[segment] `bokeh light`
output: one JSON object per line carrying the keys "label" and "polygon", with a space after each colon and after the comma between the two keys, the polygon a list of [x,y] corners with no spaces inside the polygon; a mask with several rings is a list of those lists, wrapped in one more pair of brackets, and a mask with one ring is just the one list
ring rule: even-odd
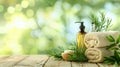
{"label": "bokeh light", "polygon": [[46,53],[46,51],[56,47],[59,46],[68,47],[69,45],[70,44],[76,41],[76,35],[79,30],[79,24],[74,23],[77,21],[82,21],[86,22],[84,23],[86,27],[85,31],[88,32],[92,31],[91,30],[91,22],[89,18],[90,13],[94,12],[94,14],[97,14],[98,12],[102,12],[106,13],[106,17],[111,18],[112,20],[112,25],[111,30],[118,30],[119,32],[120,28],[119,26],[120,24],[120,12],[119,14],[120,6],[120,2],[118,1],[99,0],[93,1],[95,0],[77,0],[73,1],[69,0],[0,0],[0,45],[1,49],[0,50],[0,54],[37,54]]}

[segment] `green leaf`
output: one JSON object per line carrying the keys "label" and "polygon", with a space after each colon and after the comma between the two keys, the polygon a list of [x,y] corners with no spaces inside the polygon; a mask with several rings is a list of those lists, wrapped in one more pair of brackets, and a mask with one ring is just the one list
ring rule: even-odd
{"label": "green leaf", "polygon": [[120,57],[119,54],[115,49],[114,53],[116,60],[119,64],[120,61]]}
{"label": "green leaf", "polygon": [[118,50],[120,48],[112,47],[114,48],[109,48],[112,50]]}
{"label": "green leaf", "polygon": [[105,60],[112,62],[115,61],[115,58],[111,56],[109,57],[105,57]]}
{"label": "green leaf", "polygon": [[115,45],[116,44],[111,44],[111,45],[106,47],[106,49],[110,49],[114,47]]}
{"label": "green leaf", "polygon": [[106,37],[108,41],[113,42],[115,42],[115,39],[110,35]]}
{"label": "green leaf", "polygon": [[102,63],[109,64],[114,64],[114,62],[107,60],[106,60]]}
{"label": "green leaf", "polygon": [[116,43],[117,45],[120,41],[120,35],[119,35],[116,41]]}
{"label": "green leaf", "polygon": [[120,48],[120,44],[118,44],[119,49]]}

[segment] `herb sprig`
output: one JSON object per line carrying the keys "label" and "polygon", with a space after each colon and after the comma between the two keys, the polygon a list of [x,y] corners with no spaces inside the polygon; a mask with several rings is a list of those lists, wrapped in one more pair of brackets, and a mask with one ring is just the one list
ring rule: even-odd
{"label": "herb sprig", "polygon": [[120,65],[120,34],[116,40],[113,36],[110,35],[106,37],[109,42],[111,42],[113,43],[109,46],[107,46],[108,51],[109,50],[113,50],[114,51],[114,55],[113,56],[109,56],[105,57],[105,59],[104,63],[111,64],[113,64],[117,67]]}
{"label": "herb sprig", "polygon": [[69,44],[71,45],[67,48],[60,47],[54,48],[48,51],[48,53],[50,56],[54,56],[56,59],[61,60],[62,58],[61,53],[63,53],[65,49],[72,50],[75,52],[73,54],[69,54],[68,57],[69,62],[70,61],[81,62],[87,62],[88,59],[87,58],[85,55],[85,52],[86,48],[81,48],[81,49],[77,47],[79,46],[75,43],[71,43],[73,44]]}
{"label": "herb sprig", "polygon": [[101,14],[99,16],[95,14],[91,13],[90,17],[89,17],[92,22],[92,24],[96,25],[95,26],[95,30],[96,32],[103,31],[108,31],[108,30],[111,25],[111,23],[112,19],[108,18],[106,18],[106,15],[102,12],[98,13]]}
{"label": "herb sprig", "polygon": [[85,47],[81,48],[80,49],[76,43],[74,43],[74,46],[72,50],[74,51],[74,53],[69,55],[69,59],[70,61],[81,62],[87,62],[88,60],[86,56],[85,57],[85,52],[86,48]]}
{"label": "herb sprig", "polygon": [[54,56],[56,59],[61,60],[62,58],[61,53],[64,52],[65,49],[64,48],[59,46],[60,47],[53,48],[47,51],[47,54],[51,56]]}

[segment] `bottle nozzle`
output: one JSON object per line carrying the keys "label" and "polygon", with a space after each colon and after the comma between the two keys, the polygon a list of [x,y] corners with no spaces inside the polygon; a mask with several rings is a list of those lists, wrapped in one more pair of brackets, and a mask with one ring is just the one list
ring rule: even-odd
{"label": "bottle nozzle", "polygon": [[83,23],[85,22],[74,22],[76,23],[80,23],[82,25],[79,26],[81,34],[82,33],[86,33],[84,31],[85,27]]}

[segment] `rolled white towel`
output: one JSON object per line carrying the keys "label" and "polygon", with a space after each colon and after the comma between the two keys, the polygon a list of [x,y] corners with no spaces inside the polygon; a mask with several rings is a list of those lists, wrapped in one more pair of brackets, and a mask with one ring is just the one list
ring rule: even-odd
{"label": "rolled white towel", "polygon": [[103,47],[108,46],[112,43],[108,41],[106,37],[110,35],[111,35],[115,38],[119,37],[117,36],[120,35],[120,32],[114,31],[110,31],[108,32],[90,32],[85,35],[84,41],[85,45],[87,48],[96,47]]}
{"label": "rolled white towel", "polygon": [[88,48],[85,52],[86,57],[88,58],[88,62],[103,62],[104,60],[105,55],[106,56],[110,56],[113,55],[113,52],[108,50],[105,49],[107,48]]}

